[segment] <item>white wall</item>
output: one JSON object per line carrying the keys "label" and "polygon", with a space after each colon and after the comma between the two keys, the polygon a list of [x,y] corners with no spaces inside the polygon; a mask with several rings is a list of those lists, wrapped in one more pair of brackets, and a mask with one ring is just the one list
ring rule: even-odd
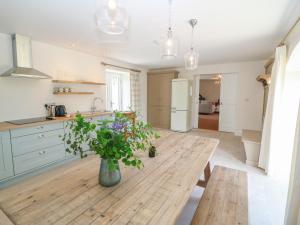
{"label": "white wall", "polygon": [[[0,78],[0,121],[20,119],[33,117],[44,116],[45,112],[44,103],[53,102],[66,105],[67,112],[85,111],[89,111],[94,97],[98,96],[105,99],[105,86],[81,85],[55,85],[49,80],[35,80],[20,78]],[[67,49],[35,41],[32,41],[32,45],[33,63],[35,68],[51,76],[55,79],[76,79],[103,82],[105,82],[104,72],[104,68],[100,63],[103,61],[116,65],[128,67],[142,70],[141,75],[141,88],[142,92],[141,101],[141,113],[146,119],[146,103],[147,99],[146,95],[147,91],[146,76],[147,71],[129,64],[94,56],[69,49]],[[0,74],[12,67],[12,59],[11,40],[9,35],[0,33]],[[56,96],[52,94],[54,86],[64,86],[71,87],[75,90],[82,91],[91,91],[96,93],[93,95]],[[104,110],[105,103],[101,106]],[[98,100],[97,104],[100,104]]]}
{"label": "white wall", "polygon": [[236,134],[240,136],[242,128],[243,129],[261,130],[262,126],[263,95],[263,88],[261,83],[256,81],[256,78],[259,74],[264,73],[264,67],[265,61],[256,61],[252,62],[244,62],[224,64],[199,66],[197,70],[193,71],[187,71],[183,68],[179,68],[178,71],[180,72],[179,76],[183,78],[193,79],[195,76],[203,74],[215,74],[234,73],[238,73],[237,108],[237,121]]}

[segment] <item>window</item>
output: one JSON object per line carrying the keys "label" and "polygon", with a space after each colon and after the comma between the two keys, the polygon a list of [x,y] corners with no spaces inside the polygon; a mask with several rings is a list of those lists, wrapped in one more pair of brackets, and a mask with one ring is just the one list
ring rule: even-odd
{"label": "window", "polygon": [[120,70],[105,69],[107,89],[106,88],[107,99],[106,103],[107,105],[107,109],[110,110],[115,111],[113,110],[122,111],[126,111],[130,110],[131,101],[130,96],[131,96],[130,89],[130,74],[129,72],[119,71]]}

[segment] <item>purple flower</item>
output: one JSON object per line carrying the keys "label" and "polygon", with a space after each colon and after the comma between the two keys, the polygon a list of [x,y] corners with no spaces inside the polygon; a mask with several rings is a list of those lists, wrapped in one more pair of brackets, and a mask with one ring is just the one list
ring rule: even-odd
{"label": "purple flower", "polygon": [[123,128],[122,124],[115,122],[112,124],[112,129],[117,130],[121,130]]}

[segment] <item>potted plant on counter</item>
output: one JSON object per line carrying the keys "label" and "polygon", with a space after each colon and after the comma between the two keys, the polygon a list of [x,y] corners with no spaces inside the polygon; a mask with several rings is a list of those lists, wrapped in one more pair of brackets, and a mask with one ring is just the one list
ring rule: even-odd
{"label": "potted plant on counter", "polygon": [[114,118],[110,119],[100,120],[95,122],[86,120],[82,115],[77,114],[74,120],[67,125],[69,131],[64,135],[63,139],[68,146],[66,151],[75,155],[80,154],[81,158],[88,156],[83,150],[83,145],[88,144],[91,151],[100,156],[101,162],[99,176],[99,184],[108,187],[113,186],[119,183],[121,179],[121,175],[119,165],[119,160],[127,166],[132,166],[139,169],[143,167],[143,162],[134,154],[138,151],[144,151],[148,149],[151,144],[151,140],[160,136],[152,129],[151,125],[140,121],[134,123],[121,113],[115,111]]}

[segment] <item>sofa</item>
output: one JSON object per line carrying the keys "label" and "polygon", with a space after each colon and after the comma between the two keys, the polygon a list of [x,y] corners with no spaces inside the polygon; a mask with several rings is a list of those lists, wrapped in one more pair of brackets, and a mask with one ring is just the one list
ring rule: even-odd
{"label": "sofa", "polygon": [[214,103],[212,103],[208,101],[203,100],[199,102],[199,114],[211,114],[215,112],[215,107]]}

